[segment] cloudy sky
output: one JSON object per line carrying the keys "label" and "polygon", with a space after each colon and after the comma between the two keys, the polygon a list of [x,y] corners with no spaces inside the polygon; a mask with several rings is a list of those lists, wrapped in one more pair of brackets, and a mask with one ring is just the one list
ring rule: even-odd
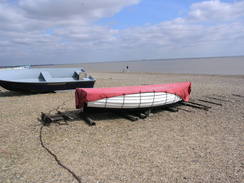
{"label": "cloudy sky", "polygon": [[0,65],[46,64],[65,63],[75,63],[99,61],[110,61],[167,58],[223,56],[244,55],[244,0],[146,0],[0,0]]}

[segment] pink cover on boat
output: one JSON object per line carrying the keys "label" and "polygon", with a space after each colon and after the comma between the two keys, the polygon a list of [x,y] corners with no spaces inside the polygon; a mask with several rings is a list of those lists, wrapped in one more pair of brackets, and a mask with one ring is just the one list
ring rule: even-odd
{"label": "pink cover on boat", "polygon": [[102,99],[107,98],[124,95],[140,93],[155,92],[162,92],[174,94],[178,96],[183,100],[185,101],[189,101],[191,89],[191,82],[181,82],[179,83],[164,84],[154,85],[132,86],[121,87],[107,88],[77,88],[75,93],[76,109],[81,108],[83,107],[85,103]]}

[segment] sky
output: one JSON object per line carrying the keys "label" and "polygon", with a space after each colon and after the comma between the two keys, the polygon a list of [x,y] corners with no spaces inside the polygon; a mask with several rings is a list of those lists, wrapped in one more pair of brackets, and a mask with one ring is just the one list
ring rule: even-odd
{"label": "sky", "polygon": [[200,57],[231,56],[244,55],[244,0],[133,0],[41,0],[0,0],[0,66],[35,64],[63,64],[89,62],[153,59]]}

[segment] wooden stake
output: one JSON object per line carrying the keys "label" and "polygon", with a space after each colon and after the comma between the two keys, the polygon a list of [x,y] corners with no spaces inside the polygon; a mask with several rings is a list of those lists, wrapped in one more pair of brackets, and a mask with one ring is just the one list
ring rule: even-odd
{"label": "wooden stake", "polygon": [[82,114],[80,114],[83,119],[87,124],[91,126],[95,126],[97,124],[89,117],[88,116],[86,113],[82,112],[80,113]]}

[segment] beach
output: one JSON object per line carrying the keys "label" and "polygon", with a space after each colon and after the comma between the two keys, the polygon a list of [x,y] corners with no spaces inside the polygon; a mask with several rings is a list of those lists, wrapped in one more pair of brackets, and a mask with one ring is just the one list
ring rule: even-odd
{"label": "beach", "polygon": [[[207,111],[200,110],[185,106],[177,112],[172,112],[163,110],[155,113],[147,119],[143,119],[133,122],[113,114],[94,114],[94,119],[98,125],[89,127],[82,119],[70,122],[66,125],[53,124],[42,128],[41,137],[45,146],[55,154],[59,161],[75,173],[82,182],[103,183],[142,182],[227,182],[242,182],[244,175],[244,98],[236,95],[244,95],[244,75],[211,75],[189,74],[175,74],[140,72],[96,72],[90,74],[96,78],[95,87],[107,87],[154,84],[188,81],[192,82],[191,99],[204,99],[208,96],[222,96],[223,101],[214,101],[223,105],[205,104],[212,107]],[[13,92],[0,88],[0,119],[1,123],[0,134],[0,182],[8,183],[27,182],[47,183],[56,182],[60,183],[77,182],[70,172],[59,166],[53,157],[41,146],[40,135],[41,124],[39,120],[41,112],[54,114],[56,110],[65,111],[76,111],[74,90],[43,94],[26,95]]]}

